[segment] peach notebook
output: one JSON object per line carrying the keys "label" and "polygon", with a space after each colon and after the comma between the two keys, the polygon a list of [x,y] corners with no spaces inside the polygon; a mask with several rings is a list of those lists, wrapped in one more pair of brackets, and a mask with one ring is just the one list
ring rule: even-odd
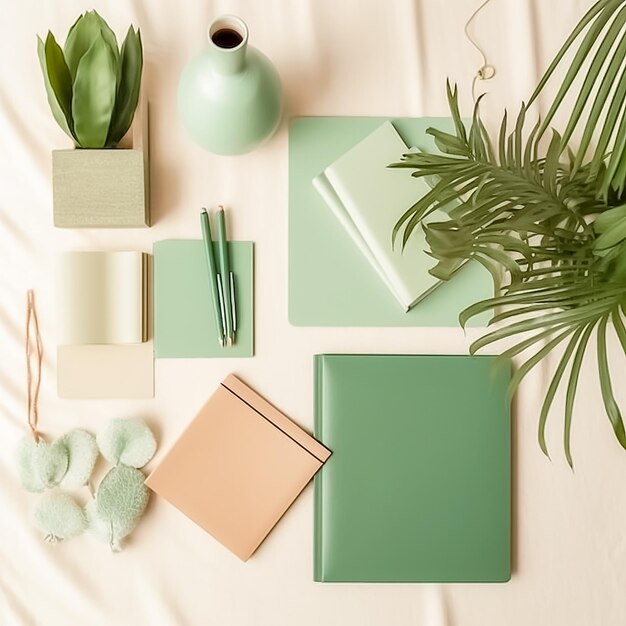
{"label": "peach notebook", "polygon": [[146,480],[146,484],[244,561],[249,558],[330,455],[330,451],[233,375],[229,375],[214,393],[176,443]]}

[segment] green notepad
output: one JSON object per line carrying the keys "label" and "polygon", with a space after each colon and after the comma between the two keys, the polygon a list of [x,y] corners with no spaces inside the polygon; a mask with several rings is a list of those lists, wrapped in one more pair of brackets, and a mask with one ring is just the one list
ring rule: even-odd
{"label": "green notepad", "polygon": [[[452,280],[442,285],[407,313],[403,311],[380,278],[313,186],[312,181],[327,167],[384,123],[389,118],[355,117],[311,117],[295,119],[291,124],[289,134],[289,320],[295,326],[458,326],[458,316],[461,310],[480,299],[493,297],[492,279],[486,270],[476,263],[467,263]],[[430,125],[452,132],[454,123],[448,118],[403,118],[390,120],[407,145],[423,149],[435,149],[432,138],[424,133]],[[483,316],[470,320],[470,325],[484,325],[489,317]]]}
{"label": "green notepad", "polygon": [[155,354],[156,358],[195,357],[249,357],[254,355],[253,331],[254,323],[253,288],[253,242],[237,241],[229,243],[232,270],[236,278],[238,330],[235,345],[223,348],[219,345],[216,321],[208,281],[208,274],[203,240],[167,240],[154,243],[154,338]]}
{"label": "green notepad", "polygon": [[510,412],[506,389],[510,378],[510,363],[495,362],[495,357],[386,355],[317,355],[316,360],[315,436],[334,452],[315,480],[315,529],[314,580],[325,582],[506,582],[510,576]]}

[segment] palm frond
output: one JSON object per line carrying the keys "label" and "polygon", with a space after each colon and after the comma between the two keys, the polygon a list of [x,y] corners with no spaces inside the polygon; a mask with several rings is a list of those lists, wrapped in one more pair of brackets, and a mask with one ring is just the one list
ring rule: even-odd
{"label": "palm frond", "polygon": [[[511,378],[512,392],[530,371],[561,344],[566,345],[550,381],[539,416],[539,443],[546,455],[545,427],[557,390],[565,383],[563,446],[568,463],[573,464],[570,443],[574,402],[583,360],[593,332],[597,331],[598,372],[604,407],[618,442],[626,449],[626,437],[622,416],[614,395],[606,343],[612,326],[626,355],[626,200],[621,198],[626,188],[626,0],[601,0],[592,6],[565,42],[526,103],[521,105],[511,127],[506,111],[494,142],[481,119],[479,97],[469,123],[461,118],[457,86],[446,85],[449,108],[454,125],[453,132],[429,129],[439,153],[409,153],[391,167],[409,168],[413,176],[436,181],[430,190],[400,217],[393,232],[394,240],[401,238],[403,247],[418,227],[424,230],[431,255],[438,261],[431,273],[447,281],[461,264],[472,259],[486,267],[494,278],[496,296],[468,307],[459,317],[462,326],[474,315],[494,311],[488,325],[497,326],[471,345],[471,353],[501,342],[516,342],[502,353],[506,359],[534,350]],[[561,81],[543,119],[531,114],[531,109],[569,58]],[[551,127],[559,112],[568,114],[563,133]],[[449,220],[423,221],[437,209],[447,213]],[[569,146],[575,135],[581,136],[577,150]],[[503,269],[505,281],[499,281]]]}

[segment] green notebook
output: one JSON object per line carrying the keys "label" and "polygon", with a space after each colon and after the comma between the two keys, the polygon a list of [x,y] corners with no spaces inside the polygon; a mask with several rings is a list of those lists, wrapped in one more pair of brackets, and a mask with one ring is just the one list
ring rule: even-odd
{"label": "green notebook", "polygon": [[[313,180],[335,161],[390,119],[375,117],[310,117],[293,120],[289,132],[289,320],[295,326],[430,326],[458,326],[458,316],[461,310],[480,299],[493,297],[492,279],[488,272],[476,263],[467,263],[450,282],[437,286],[436,290],[405,314],[361,251],[314,187]],[[401,118],[390,120],[406,144],[422,149],[435,149],[432,138],[424,133],[430,125],[445,130],[453,130],[453,124],[450,118]],[[485,325],[488,315],[471,319],[470,325]]]}
{"label": "green notebook", "polygon": [[156,358],[211,357],[251,357],[254,353],[253,242],[241,241],[229,242],[230,260],[236,283],[238,328],[236,342],[233,346],[223,348],[219,345],[216,321],[208,280],[208,273],[203,240],[167,240],[154,243],[154,345]]}
{"label": "green notebook", "polygon": [[334,452],[315,480],[315,527],[314,580],[325,582],[506,582],[510,577],[510,411],[507,393],[511,364],[494,361],[496,357],[389,355],[316,355],[316,377],[315,437]]}

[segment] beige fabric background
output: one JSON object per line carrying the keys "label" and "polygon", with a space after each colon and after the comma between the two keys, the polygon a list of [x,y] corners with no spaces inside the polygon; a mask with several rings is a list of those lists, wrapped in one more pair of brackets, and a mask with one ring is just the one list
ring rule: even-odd
{"label": "beige fabric background", "polygon": [[[568,471],[561,449],[560,401],[550,423],[553,462],[542,456],[536,441],[536,421],[547,370],[538,370],[521,388],[515,425],[513,581],[504,585],[321,585],[312,583],[312,490],[308,488],[251,561],[243,565],[166,503],[155,499],[124,553],[114,555],[87,536],[57,547],[45,545],[26,521],[33,498],[17,486],[11,462],[12,450],[25,425],[23,326],[25,289],[36,288],[46,353],[41,403],[41,427],[55,436],[77,425],[96,431],[110,416],[142,416],[154,427],[164,452],[225,374],[234,371],[305,427],[312,428],[312,354],[323,351],[464,352],[473,334],[450,329],[292,329],[287,320],[287,118],[297,115],[446,115],[445,76],[459,82],[465,109],[471,105],[470,82],[480,58],[463,37],[463,25],[479,0],[257,0],[103,1],[2,0],[0,14],[0,450],[0,623],[9,626],[297,626],[590,626],[617,626],[626,623],[625,453],[620,450],[603,413],[591,354],[585,367],[572,436],[577,472]],[[233,236],[256,241],[256,358],[245,360],[157,361],[155,397],[148,401],[69,401],[56,398],[53,262],[57,252],[71,247],[150,250],[153,241],[170,237],[198,237],[198,207],[219,202],[233,208]],[[131,21],[141,27],[146,57],[145,86],[151,105],[153,228],[148,230],[62,231],[52,227],[50,150],[67,144],[48,111],[36,55],[35,33],[65,33],[79,12],[93,7],[101,11],[120,35]],[[185,138],[175,113],[176,80],[186,59],[204,45],[205,29],[213,16],[227,11],[241,15],[249,24],[251,40],[276,62],[287,96],[286,118],[276,137],[260,151],[240,158],[220,158],[204,153]],[[493,0],[473,28],[498,70],[485,106],[492,123],[504,105],[515,109],[591,0]],[[616,383],[621,402],[626,402],[623,379]]]}

